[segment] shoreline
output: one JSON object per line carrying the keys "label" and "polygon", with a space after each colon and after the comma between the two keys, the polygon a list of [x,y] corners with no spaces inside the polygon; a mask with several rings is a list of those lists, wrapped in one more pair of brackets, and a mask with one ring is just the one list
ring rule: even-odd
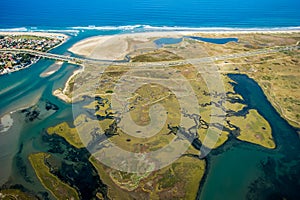
{"label": "shoreline", "polygon": [[[10,31],[8,32],[0,31],[0,35],[28,35],[44,37],[54,37],[56,38],[58,36],[63,37],[63,38],[62,42],[55,46],[51,48],[46,52],[48,52],[62,45],[67,42],[67,40],[71,37],[67,35],[59,33],[41,32],[24,32]],[[8,111],[4,113],[0,113],[0,118],[1,118],[6,115],[11,115],[15,113],[24,109],[30,108],[36,104],[38,100],[33,103],[29,104],[17,109],[11,110],[13,111]],[[36,62],[31,63],[28,65],[23,67],[23,68],[15,70],[12,70],[5,74],[0,75],[0,77],[5,75],[9,75],[12,73],[20,71],[24,69],[26,69],[37,63],[41,58],[38,57],[35,61]]]}
{"label": "shoreline", "polygon": [[[86,38],[73,45],[69,50],[75,54],[81,55],[85,56],[90,57],[94,55],[102,56],[105,50],[109,51],[111,57],[104,57],[112,60],[115,59],[123,59],[125,54],[127,56],[131,49],[125,47],[131,46],[130,42],[136,41],[149,40],[149,38],[161,37],[181,37],[184,35],[196,35],[198,36],[202,34],[206,37],[223,37],[232,36],[237,37],[245,35],[266,34],[275,35],[280,34],[285,35],[289,38],[289,34],[296,34],[300,33],[300,29],[288,29],[284,30],[272,29],[266,29],[262,30],[234,30],[226,31],[222,30],[214,31],[185,31],[151,32],[132,33],[128,33],[113,35],[118,39],[111,40],[112,36],[95,36]],[[288,117],[283,110],[282,106],[278,106],[278,104],[275,99],[268,96],[267,92],[263,91],[269,100],[274,107],[280,114],[283,118],[287,120],[289,124],[299,129],[299,123],[296,121]],[[120,48],[114,48],[116,41],[123,45],[124,52],[120,54]],[[86,47],[87,45],[90,49],[84,49],[85,55],[80,53],[80,47]],[[101,48],[101,43],[105,43],[105,48]],[[119,41],[124,40],[125,45]],[[259,85],[260,82],[254,79]],[[77,51],[71,51],[75,49]],[[79,49],[75,48],[79,47]]]}
{"label": "shoreline", "polygon": [[[87,37],[71,46],[68,50],[72,52],[72,48],[76,47],[76,45],[82,45],[84,46],[91,42],[94,43],[96,41],[97,45],[100,45],[104,42],[110,43],[110,39],[116,36],[123,39],[131,36],[133,38],[137,37],[137,40],[144,40],[148,38],[158,37],[177,36],[200,34],[217,35],[222,35],[226,36],[230,34],[285,34],[300,33],[300,26],[299,29],[260,29],[250,30],[252,29],[247,30],[243,29],[239,30],[217,30],[187,31],[151,31],[127,33],[123,33],[114,35],[96,36]],[[64,94],[68,88],[69,82],[78,74],[84,71],[84,64],[78,64],[82,68],[75,70],[61,89],[58,89],[52,92],[54,96],[67,103],[71,103],[73,99]],[[65,36],[64,40],[56,46],[48,50],[49,51],[65,43],[70,36],[64,35],[66,34],[43,32],[0,32],[0,33],[12,34],[29,35],[50,35],[54,36],[61,35]],[[90,52],[88,52],[86,56],[90,56]],[[127,48],[124,53],[127,54]],[[33,63],[32,64],[26,67],[26,68],[30,67]],[[100,40],[100,44],[97,41]],[[94,52],[94,49],[90,50]],[[284,119],[286,117],[283,115]]]}
{"label": "shoreline", "polygon": [[50,76],[55,73],[61,68],[64,63],[63,61],[56,61],[56,62],[48,67],[45,71],[40,74],[40,77],[44,78]]}
{"label": "shoreline", "polygon": [[[52,94],[61,100],[68,103],[72,103],[72,96],[71,98],[64,94],[67,92],[69,85],[70,81],[78,74],[84,71],[85,69],[84,64],[79,64],[80,68],[76,70],[73,71],[72,75],[70,75],[68,79],[64,85],[62,89],[58,89],[52,92]],[[201,193],[203,190],[203,186],[207,180],[211,163],[209,164],[210,161],[209,158],[207,158],[205,159],[206,163],[204,173],[204,174],[199,184],[199,189],[197,195],[197,197],[201,198]],[[190,32],[188,33],[197,34],[203,34],[205,33],[199,32]],[[223,35],[230,34],[228,32],[224,34],[225,33],[221,33],[217,32],[219,33],[214,33],[217,34]],[[276,30],[276,34],[286,33],[287,32],[280,32],[278,33]],[[250,32],[252,33],[240,33],[243,34],[252,34],[255,32]],[[253,79],[259,86],[259,82],[257,81],[253,78]],[[296,33],[293,31],[288,31],[288,33]],[[55,91],[59,91],[60,93],[55,94]],[[208,34],[212,34],[212,32],[205,32]],[[63,42],[57,46],[64,44],[64,42]],[[84,40],[88,40],[90,38],[87,38]],[[223,147],[227,142],[222,145]],[[241,34],[239,33],[233,33],[236,34]],[[102,37],[100,36],[95,36],[98,37]],[[276,106],[273,107],[276,109]],[[128,34],[126,35],[130,35],[132,34]],[[259,87],[263,88],[262,86]],[[300,31],[298,31],[296,32],[300,32]],[[70,102],[67,101],[69,100]],[[272,105],[271,101],[270,102]],[[284,116],[283,119],[285,118]]]}
{"label": "shoreline", "polygon": [[195,31],[199,32],[204,31],[261,31],[270,30],[274,31],[281,30],[285,31],[286,30],[300,30],[300,25],[275,26],[242,26],[244,27],[238,26],[189,26],[161,25],[154,26],[156,25],[141,24],[115,25],[96,25],[92,24],[84,26],[81,25],[67,26],[56,28],[58,27],[33,27],[23,26],[11,28],[5,27],[1,27],[0,30],[2,32],[42,32],[65,33],[77,33],[80,31],[109,31],[113,30],[128,31],[135,31],[137,28],[139,32],[142,30],[149,32],[150,31]]}
{"label": "shoreline", "polygon": [[59,38],[64,38],[64,40],[69,39],[67,38],[71,37],[65,34],[52,32],[40,32],[24,31],[0,31],[0,35],[6,35],[13,36],[11,35],[18,36],[22,36],[26,35],[33,36],[42,37]]}
{"label": "shoreline", "polygon": [[246,30],[247,29],[236,30],[232,29],[232,30],[203,30],[199,31],[195,30],[163,30],[149,31],[125,33],[121,33],[110,35],[97,35],[85,38],[82,40],[74,44],[81,43],[82,43],[89,40],[95,40],[99,38],[108,39],[109,39],[115,36],[133,36],[131,35],[139,36],[143,35],[143,36],[147,35],[148,36],[160,37],[164,35],[174,35],[195,34],[256,34],[254,33],[263,34],[272,34],[293,33],[299,33],[300,31],[300,26],[299,29],[281,29],[283,30],[275,29],[264,29],[258,30],[260,29],[250,30],[252,29]]}
{"label": "shoreline", "polygon": [[35,64],[39,61],[40,61],[41,58],[39,57],[37,57],[36,60],[28,65],[25,66],[21,68],[15,69],[5,69],[10,71],[7,72],[2,74],[0,74],[0,76],[9,75],[12,73],[20,71],[28,68]]}
{"label": "shoreline", "polygon": [[[173,32],[182,33],[200,33],[207,34],[205,33],[220,34],[241,34],[264,33],[291,33],[300,32],[300,26],[274,27],[237,27],[192,27],[162,26],[140,25],[126,25],[124,26],[83,26],[63,27],[60,29],[55,30],[50,28],[48,29],[32,29],[23,27],[21,28],[0,28],[0,35],[28,35],[46,37],[56,37],[58,36],[67,39],[71,37],[68,33],[76,32],[77,34],[81,32],[90,31],[114,31],[112,30],[121,31],[117,34],[124,35],[140,34],[151,33],[175,33]],[[94,38],[95,37],[100,37],[96,35],[84,39]],[[139,28],[139,31],[134,29]],[[112,36],[116,34],[106,36]]]}
{"label": "shoreline", "polygon": [[[284,110],[280,104],[278,103],[274,97],[274,91],[273,93],[273,97],[268,93],[260,82],[255,79],[255,77],[251,76],[251,74],[247,75],[254,80],[261,88],[266,97],[271,104],[281,117],[287,121],[291,126],[297,129],[299,129],[300,127],[300,122],[294,120],[287,116]],[[300,134],[299,135],[300,137]]]}
{"label": "shoreline", "polygon": [[[44,52],[48,52],[62,45],[67,42],[67,40],[71,37],[67,35],[59,33],[43,32],[14,32],[16,31],[10,32],[6,32],[0,31],[0,35],[17,36],[29,36],[44,37],[49,38],[62,39],[62,41],[58,44],[54,46],[46,51]],[[21,70],[26,69],[37,63],[41,58],[40,57],[36,57],[36,59],[31,63],[21,68],[15,69],[6,69],[7,71],[6,73],[0,74],[0,76],[5,75],[7,75]]]}
{"label": "shoreline", "polygon": [[230,35],[262,34],[287,34],[300,33],[300,27],[299,29],[273,30],[275,29],[255,30],[219,30],[211,31],[213,30],[193,31],[149,31],[141,32],[123,33],[112,35],[103,35],[87,37],[71,46],[68,50],[74,54],[95,59],[110,60],[123,60],[124,58],[132,49],[130,51],[130,45],[128,41],[131,40],[132,43],[145,42],[149,41],[150,38],[161,37],[173,37],[194,36],[198,36],[201,34],[209,36],[222,36],[226,37]]}
{"label": "shoreline", "polygon": [[78,74],[84,71],[85,68],[84,65],[80,65],[80,69],[74,71],[72,74],[68,79],[64,85],[63,88],[60,88],[53,91],[52,94],[54,96],[66,103],[72,103],[72,100],[74,100],[65,94],[67,89],[68,89],[69,85],[69,82]]}

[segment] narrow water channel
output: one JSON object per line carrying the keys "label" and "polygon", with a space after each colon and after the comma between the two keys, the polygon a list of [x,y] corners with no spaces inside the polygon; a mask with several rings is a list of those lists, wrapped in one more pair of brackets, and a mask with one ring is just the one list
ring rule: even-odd
{"label": "narrow water channel", "polygon": [[231,139],[221,147],[211,152],[207,159],[208,165],[205,178],[202,182],[199,192],[198,199],[204,200],[225,199],[300,199],[300,194],[299,192],[300,184],[299,180],[300,176],[300,141],[296,129],[288,124],[278,113],[272,106],[257,83],[252,79],[245,75],[230,74],[229,76],[233,81],[234,90],[241,95],[250,109],[256,109],[270,124],[272,129],[272,133],[276,143],[276,149],[271,150],[252,144]]}

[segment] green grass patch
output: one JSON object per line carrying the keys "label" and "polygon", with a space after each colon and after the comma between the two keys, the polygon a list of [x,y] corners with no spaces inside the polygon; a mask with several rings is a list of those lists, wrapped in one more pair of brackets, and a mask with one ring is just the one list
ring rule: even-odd
{"label": "green grass patch", "polygon": [[157,50],[149,53],[148,53],[136,56],[132,58],[132,62],[150,62],[167,61],[180,60],[183,58],[171,52],[164,50]]}
{"label": "green grass patch", "polygon": [[45,159],[46,159],[51,155],[44,153],[35,153],[37,154],[32,154],[29,156],[29,160],[32,166],[33,167],[38,178],[46,189],[50,191],[53,196],[57,199],[79,199],[79,197],[77,191],[73,188],[67,184],[63,182],[57,177],[50,173],[48,167],[45,163]]}

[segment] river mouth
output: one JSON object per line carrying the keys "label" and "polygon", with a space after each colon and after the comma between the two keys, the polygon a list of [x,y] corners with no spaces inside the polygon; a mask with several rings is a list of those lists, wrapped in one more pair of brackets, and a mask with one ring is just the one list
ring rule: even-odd
{"label": "river mouth", "polygon": [[258,199],[281,199],[285,198],[290,199],[299,199],[300,195],[298,191],[300,184],[298,180],[300,176],[300,141],[296,129],[288,124],[277,112],[272,106],[257,83],[246,75],[230,74],[227,76],[237,83],[233,83],[235,92],[241,95],[249,108],[257,110],[270,124],[272,128],[272,134],[276,143],[276,149],[271,150],[255,145],[237,140],[232,138],[221,147],[211,152],[208,156],[207,160],[208,164],[206,177],[202,182],[199,192],[198,199]]}
{"label": "river mouth", "polygon": [[[238,84],[234,84],[235,92],[243,96],[248,109],[255,109],[268,120],[272,127],[277,148],[272,151],[256,145],[239,141],[232,137],[223,146],[211,152],[207,159],[208,163],[206,177],[203,181],[199,190],[199,199],[255,199],[260,196],[264,199],[288,198],[299,199],[297,192],[299,173],[299,139],[294,128],[282,119],[267,100],[259,86],[251,79],[244,75],[231,74],[228,76]],[[41,199],[47,191],[36,178],[27,179],[35,176],[34,172],[27,160],[28,155],[38,151],[50,153],[54,155],[51,159],[50,167],[59,169],[56,175],[80,191],[83,198],[88,199],[98,191],[105,197],[106,193],[106,186],[101,184],[101,177],[92,175],[97,173],[86,158],[90,155],[86,150],[73,148],[62,138],[56,135],[50,137],[45,130],[50,126],[54,126],[65,120],[71,126],[74,118],[71,107],[58,99],[52,96],[52,90],[62,86],[77,66],[64,64],[57,72],[46,77],[40,77],[35,85],[30,85],[30,79],[26,78],[25,84],[29,84],[32,89],[42,85],[47,85],[39,90],[33,90],[32,94],[43,93],[37,97],[37,102],[31,100],[34,105],[46,100],[46,106],[51,112],[44,112],[40,118],[35,111],[26,109],[13,115],[14,123],[18,122],[20,113],[28,116],[26,123],[23,127],[24,120],[20,121],[18,129],[15,133],[20,133],[20,135],[11,135],[10,143],[14,143],[13,155],[10,159],[14,161],[10,180],[5,186],[16,187],[23,184],[30,192],[40,194]],[[30,69],[25,69],[35,77],[44,71],[49,62],[42,60]],[[83,158],[79,162],[81,166],[77,166],[73,159],[75,154]],[[20,71],[13,75],[18,79],[26,73]],[[163,41],[164,44],[180,42],[171,38],[171,41]],[[85,188],[85,184],[102,190]],[[6,166],[2,173],[10,174]],[[12,102],[20,96],[14,98],[6,100]],[[20,138],[16,143],[13,138]],[[238,114],[243,116],[244,110]],[[86,177],[86,181],[79,182]],[[88,174],[83,178],[84,172]],[[66,174],[65,178],[62,174]]]}

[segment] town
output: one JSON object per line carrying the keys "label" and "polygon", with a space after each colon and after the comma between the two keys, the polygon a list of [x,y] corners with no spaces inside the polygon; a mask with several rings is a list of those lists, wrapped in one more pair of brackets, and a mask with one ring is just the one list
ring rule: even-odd
{"label": "town", "polygon": [[[46,52],[50,50],[58,45],[62,43],[64,38],[58,37],[44,37],[25,35],[20,36],[16,35],[0,35],[0,49],[21,49],[19,50],[25,49]],[[0,75],[6,74],[26,68],[38,61],[40,57],[32,55],[26,53],[10,52],[0,52]]]}

